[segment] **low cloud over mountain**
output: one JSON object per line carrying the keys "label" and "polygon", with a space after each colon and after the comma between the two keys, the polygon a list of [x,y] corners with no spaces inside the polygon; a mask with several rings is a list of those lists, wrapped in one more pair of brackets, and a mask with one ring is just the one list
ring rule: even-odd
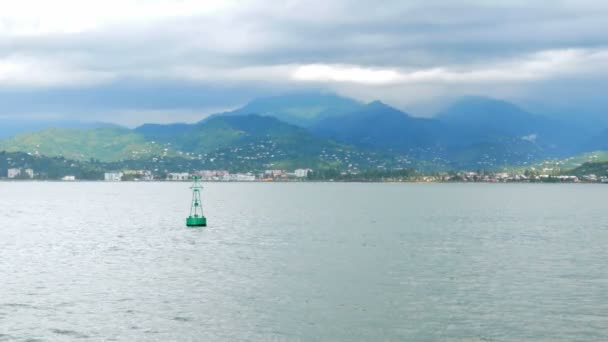
{"label": "low cloud over mountain", "polygon": [[602,2],[565,0],[549,5],[540,2],[418,1],[363,2],[350,0],[269,2],[265,1],[152,1],[118,0],[81,2],[68,0],[48,2],[25,0],[3,4],[0,16],[0,102],[0,117],[61,117],[81,120],[108,121],[131,125],[146,122],[193,121],[202,115],[238,107],[258,96],[314,89],[336,92],[366,102],[378,99],[399,109],[426,116],[432,114],[444,103],[463,95],[474,94],[503,98],[534,108],[551,108],[552,114],[567,111],[573,115],[600,116],[606,103],[601,89],[605,89],[608,72],[608,6]]}

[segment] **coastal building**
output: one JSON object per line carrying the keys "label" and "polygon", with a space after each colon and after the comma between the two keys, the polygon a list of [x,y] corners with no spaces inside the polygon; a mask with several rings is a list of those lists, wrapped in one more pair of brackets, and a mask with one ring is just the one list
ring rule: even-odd
{"label": "coastal building", "polygon": [[34,170],[30,168],[26,169],[25,168],[24,173],[29,177],[27,178],[33,179],[34,177]]}
{"label": "coastal building", "polygon": [[266,177],[271,177],[275,178],[278,177],[282,177],[287,173],[283,170],[266,170],[264,173]]}
{"label": "coastal building", "polygon": [[13,179],[19,177],[21,174],[21,169],[17,168],[12,168],[7,170],[7,176],[9,179]]}
{"label": "coastal building", "polygon": [[152,181],[154,180],[154,176],[152,172],[150,171],[146,171],[140,176],[142,177],[141,180],[146,181]]}
{"label": "coastal building", "polygon": [[310,169],[296,169],[294,173],[296,178],[304,178],[308,177],[309,172],[313,171]]}
{"label": "coastal building", "polygon": [[60,180],[65,181],[76,181],[76,176],[72,175],[67,175],[65,176]]}
{"label": "coastal building", "polygon": [[576,176],[566,175],[557,176],[553,176],[544,174],[539,176],[540,181],[546,181],[553,180],[561,182],[576,183],[580,183],[580,179]]}
{"label": "coastal building", "polygon": [[152,172],[147,170],[127,170],[123,171],[123,179],[129,180],[142,181],[150,181],[154,180],[154,177]]}
{"label": "coastal building", "polygon": [[168,173],[166,179],[169,181],[186,181],[190,179],[190,174],[188,173]]}
{"label": "coastal building", "polygon": [[598,177],[594,174],[589,174],[591,175],[584,175],[583,178],[586,182],[596,182],[598,181]]}
{"label": "coastal building", "polygon": [[201,180],[206,181],[218,181],[223,180],[228,176],[231,174],[228,171],[224,170],[200,170],[195,172],[196,175],[200,177]]}
{"label": "coastal building", "polygon": [[503,182],[509,179],[510,177],[509,173],[504,172],[502,173],[497,173],[495,176],[495,177],[497,181],[501,181]]}
{"label": "coastal building", "polygon": [[240,181],[244,182],[255,181],[256,179],[255,175],[248,173],[246,174],[236,174],[236,181]]}
{"label": "coastal building", "polygon": [[106,172],[104,175],[104,180],[110,182],[117,182],[122,180],[123,174],[122,172]]}

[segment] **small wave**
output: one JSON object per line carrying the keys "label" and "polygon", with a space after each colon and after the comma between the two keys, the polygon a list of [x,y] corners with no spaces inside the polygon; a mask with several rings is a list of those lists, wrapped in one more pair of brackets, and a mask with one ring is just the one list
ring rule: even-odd
{"label": "small wave", "polygon": [[177,316],[178,317],[174,317],[173,320],[183,322],[187,322],[192,321],[192,319],[187,317],[183,317]]}
{"label": "small wave", "polygon": [[6,303],[1,305],[4,307],[17,308],[32,308],[34,307],[28,304],[16,303]]}
{"label": "small wave", "polygon": [[10,335],[0,333],[0,341],[10,341],[14,340],[14,337]]}
{"label": "small wave", "polygon": [[55,333],[55,334],[68,336],[76,338],[88,338],[89,336],[72,330],[56,329],[51,329],[51,332]]}

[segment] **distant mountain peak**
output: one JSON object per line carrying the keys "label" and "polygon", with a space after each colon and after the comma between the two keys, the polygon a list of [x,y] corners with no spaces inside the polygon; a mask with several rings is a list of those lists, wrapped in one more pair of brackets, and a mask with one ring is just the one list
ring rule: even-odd
{"label": "distant mountain peak", "polygon": [[375,100],[367,104],[369,106],[386,106],[384,107],[389,106],[387,105],[383,102],[379,100]]}
{"label": "distant mountain peak", "polygon": [[330,93],[325,93],[307,92],[256,98],[241,108],[230,112],[221,114],[220,116],[239,116],[251,114],[258,114],[264,116],[270,116],[289,123],[303,127],[309,127],[318,121],[328,117],[337,116],[357,110],[364,105],[359,101]]}
{"label": "distant mountain peak", "polygon": [[[397,111],[401,112],[401,111],[379,100],[375,100],[365,105],[364,109],[370,111],[368,110],[383,111]],[[406,114],[402,112],[402,114],[406,115]]]}
{"label": "distant mountain peak", "polygon": [[454,102],[438,115],[438,117],[443,117],[458,114],[468,114],[465,112],[474,112],[477,114],[484,114],[489,115],[505,113],[524,113],[529,114],[517,105],[507,101],[488,97],[478,96],[466,96],[459,99]]}
{"label": "distant mountain peak", "polygon": [[283,104],[281,103],[286,100],[291,102],[304,103],[314,103],[332,101],[343,101],[349,103],[360,103],[356,100],[341,96],[334,93],[308,91],[310,92],[295,92],[276,95],[259,97],[251,100],[246,106],[251,105],[273,103]]}
{"label": "distant mountain peak", "polygon": [[515,122],[528,122],[537,120],[539,117],[524,110],[515,104],[502,100],[478,96],[467,96],[459,99],[454,102],[444,110],[437,114],[436,117],[445,122],[468,125],[477,125],[491,120],[499,126],[504,122],[511,124]]}

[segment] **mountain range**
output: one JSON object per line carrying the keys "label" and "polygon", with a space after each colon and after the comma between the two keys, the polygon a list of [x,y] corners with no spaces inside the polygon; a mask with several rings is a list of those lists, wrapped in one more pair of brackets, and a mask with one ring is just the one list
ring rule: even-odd
{"label": "mountain range", "polygon": [[156,160],[164,158],[195,160],[204,168],[221,167],[241,170],[252,169],[300,167],[327,168],[355,171],[363,169],[415,167],[428,170],[462,169],[466,168],[494,169],[506,166],[529,165],[547,158],[563,158],[585,152],[599,150],[608,150],[608,127],[591,127],[581,122],[561,120],[529,112],[510,102],[482,97],[466,97],[458,100],[431,118],[415,117],[379,101],[364,103],[335,95],[309,93],[256,99],[241,108],[229,112],[219,113],[193,124],[145,124],[134,129],[106,126],[52,128],[17,134],[0,140],[0,151],[24,152],[36,155],[59,156],[76,160],[95,159],[108,162],[132,160]]}

